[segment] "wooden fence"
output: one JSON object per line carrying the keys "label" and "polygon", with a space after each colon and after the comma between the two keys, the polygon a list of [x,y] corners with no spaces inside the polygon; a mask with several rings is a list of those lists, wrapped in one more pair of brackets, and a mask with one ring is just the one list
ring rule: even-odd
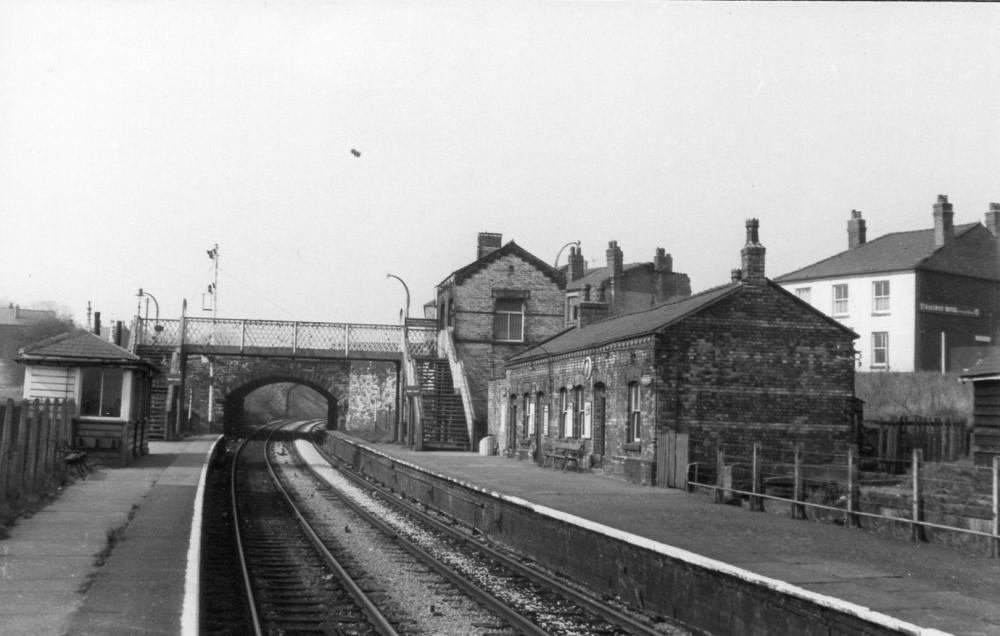
{"label": "wooden fence", "polygon": [[40,495],[62,481],[66,474],[65,451],[72,443],[72,415],[74,411],[72,401],[24,401],[17,403],[8,399],[5,404],[0,404],[0,508],[7,510],[15,509],[20,503]]}
{"label": "wooden fence", "polygon": [[921,450],[925,462],[950,462],[968,456],[970,448],[970,430],[964,420],[913,418],[900,418],[893,421],[864,421],[861,433],[860,452],[862,461],[876,462],[878,470],[900,474],[909,469],[914,450]]}

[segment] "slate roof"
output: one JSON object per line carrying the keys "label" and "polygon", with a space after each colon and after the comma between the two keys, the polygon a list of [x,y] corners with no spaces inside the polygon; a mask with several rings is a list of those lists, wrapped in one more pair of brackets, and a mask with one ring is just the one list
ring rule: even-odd
{"label": "slate roof", "polygon": [[1000,376],[1000,347],[989,347],[984,356],[968,369],[964,369],[959,377],[970,379],[974,381],[978,378],[984,378],[988,376]]}
{"label": "slate roof", "polygon": [[75,364],[83,365],[90,364],[134,366],[148,366],[148,363],[125,349],[103,339],[87,330],[80,329],[75,331],[60,334],[27,346],[20,350],[17,360],[24,363]]}
{"label": "slate roof", "polygon": [[565,278],[562,273],[521,247],[512,240],[506,244],[481,257],[465,266],[455,271],[439,283],[438,288],[452,280],[457,286],[492,263],[507,255],[515,255],[532,265],[561,288],[565,285]]}
{"label": "slate roof", "polygon": [[[607,266],[602,266],[588,270],[585,275],[573,281],[567,281],[566,290],[580,290],[589,284],[595,290],[599,287],[601,283],[610,279],[610,275]],[[623,265],[622,269],[623,273],[645,266],[652,267],[652,263],[635,262]],[[568,269],[564,267],[560,270],[564,272]]]}
{"label": "slate roof", "polygon": [[571,328],[554,337],[511,358],[509,362],[520,362],[532,359],[565,353],[634,338],[654,333],[738,291],[743,286],[739,283],[731,283],[678,300],[666,303],[650,309],[614,317],[593,323],[580,328]]}
{"label": "slate roof", "polygon": [[891,233],[774,279],[778,283],[795,281],[921,269],[929,269],[969,275],[977,275],[991,278],[997,275],[996,263],[990,263],[980,257],[971,259],[963,255],[963,245],[975,240],[976,228],[989,233],[980,223],[954,226],[954,239],[942,247],[936,247],[933,229]]}

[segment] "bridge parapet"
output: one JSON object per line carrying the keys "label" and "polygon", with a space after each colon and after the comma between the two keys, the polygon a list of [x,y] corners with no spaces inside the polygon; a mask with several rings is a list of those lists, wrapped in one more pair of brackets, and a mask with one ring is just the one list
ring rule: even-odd
{"label": "bridge parapet", "polygon": [[[182,335],[180,320],[153,320],[137,318],[135,331],[135,346],[178,347],[182,341],[186,353],[314,355],[345,357],[396,357],[401,355],[402,326],[391,325],[261,320],[184,318]],[[406,333],[411,356],[434,356],[436,351],[436,328],[429,326],[410,326]]]}

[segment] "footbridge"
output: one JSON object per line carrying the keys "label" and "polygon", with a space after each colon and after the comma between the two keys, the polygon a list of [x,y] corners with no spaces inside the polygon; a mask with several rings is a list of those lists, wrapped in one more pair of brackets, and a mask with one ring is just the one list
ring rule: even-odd
{"label": "footbridge", "polygon": [[416,447],[470,449],[471,403],[453,384],[451,370],[458,362],[447,358],[451,347],[439,346],[439,334],[434,320],[411,319],[400,325],[312,322],[217,318],[150,319],[137,317],[133,324],[131,350],[161,370],[153,383],[150,437],[172,439],[180,432],[201,427],[230,430],[244,420],[243,399],[256,389],[269,384],[290,383],[307,386],[326,398],[328,427],[406,443]]}

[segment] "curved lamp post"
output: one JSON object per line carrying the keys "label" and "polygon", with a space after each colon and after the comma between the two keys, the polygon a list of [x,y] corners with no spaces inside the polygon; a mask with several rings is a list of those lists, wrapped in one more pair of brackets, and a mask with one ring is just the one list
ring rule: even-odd
{"label": "curved lamp post", "polygon": [[[156,312],[155,316],[154,331],[159,332],[163,330],[163,328],[159,323],[159,307],[157,299],[150,293],[142,288],[139,288],[137,295],[140,298],[145,297],[153,300]],[[148,320],[148,301],[147,299],[145,320]]]}
{"label": "curved lamp post", "polygon": [[553,267],[554,269],[558,269],[558,265],[559,259],[563,251],[566,247],[573,246],[580,247],[580,240],[575,241],[571,241],[562,246],[557,253]]}
{"label": "curved lamp post", "polygon": [[393,274],[390,273],[386,275],[386,278],[393,278],[397,280],[402,284],[406,294],[406,301],[405,318],[409,318],[410,304],[410,292],[407,285],[403,279]]}

